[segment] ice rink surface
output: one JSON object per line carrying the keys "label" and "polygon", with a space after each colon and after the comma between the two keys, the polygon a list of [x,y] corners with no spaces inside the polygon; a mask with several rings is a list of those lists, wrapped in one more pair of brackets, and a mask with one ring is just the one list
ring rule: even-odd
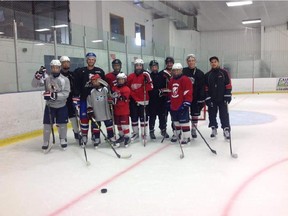
{"label": "ice rink surface", "polygon": [[[119,216],[241,216],[288,216],[288,144],[287,140],[288,128],[288,94],[262,94],[236,95],[229,106],[232,131],[232,140],[233,152],[238,154],[238,160],[230,157],[229,142],[224,140],[222,130],[218,128],[218,135],[213,141],[210,137],[210,131],[207,120],[199,123],[198,128],[211,147],[217,151],[217,155],[212,154],[200,136],[192,141],[190,146],[184,148],[185,158],[180,160],[180,149],[179,144],[171,144],[168,139],[161,143],[159,128],[155,129],[159,138],[154,142],[149,140],[145,148],[139,140],[126,149],[122,147],[116,150],[122,155],[133,154],[131,159],[118,159],[110,147],[105,143],[95,151],[90,142],[87,147],[87,155],[91,165],[86,167],[83,149],[74,141],[71,129],[69,129],[68,140],[70,144],[66,151],[62,151],[57,143],[49,154],[43,154],[41,148],[43,137],[39,137],[0,148],[0,216],[80,215]],[[103,188],[107,188],[108,192],[103,194],[99,191]],[[170,122],[168,133],[171,135]]]}

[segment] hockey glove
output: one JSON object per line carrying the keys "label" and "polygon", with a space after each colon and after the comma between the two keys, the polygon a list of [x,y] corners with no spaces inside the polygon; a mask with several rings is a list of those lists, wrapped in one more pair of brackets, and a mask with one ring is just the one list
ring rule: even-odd
{"label": "hockey glove", "polygon": [[229,104],[231,102],[232,98],[232,96],[230,95],[224,95],[224,103]]}
{"label": "hockey glove", "polygon": [[122,101],[127,101],[127,97],[125,96],[121,96],[123,95],[119,96],[119,100]]}
{"label": "hockey glove", "polygon": [[151,82],[151,78],[148,72],[144,71],[143,73],[144,79],[144,83],[150,83]]}
{"label": "hockey glove", "polygon": [[211,97],[207,97],[205,100],[206,105],[209,107],[213,107],[213,103],[211,99]]}
{"label": "hockey glove", "polygon": [[39,71],[37,71],[34,76],[35,76],[36,79],[39,80],[43,77],[43,74],[39,73]]}
{"label": "hockey glove", "polygon": [[95,118],[93,108],[92,107],[88,107],[87,110],[87,117],[90,119]]}
{"label": "hockey glove", "polygon": [[203,108],[205,104],[205,101],[197,101],[197,104],[198,106],[199,111],[200,113]]}
{"label": "hockey glove", "polygon": [[72,99],[73,105],[75,109],[78,109],[80,105],[80,98],[78,97],[73,97]]}
{"label": "hockey glove", "polygon": [[183,111],[187,109],[189,109],[189,108],[191,105],[191,103],[186,101],[184,102],[183,103],[179,108],[178,111]]}
{"label": "hockey glove", "polygon": [[43,93],[44,99],[45,100],[51,101],[49,100],[55,101],[57,98],[57,92],[51,92],[47,91],[49,92],[45,92]]}
{"label": "hockey glove", "polygon": [[161,88],[163,89],[159,89],[159,97],[166,96],[167,96],[169,92],[172,92],[167,88]]}

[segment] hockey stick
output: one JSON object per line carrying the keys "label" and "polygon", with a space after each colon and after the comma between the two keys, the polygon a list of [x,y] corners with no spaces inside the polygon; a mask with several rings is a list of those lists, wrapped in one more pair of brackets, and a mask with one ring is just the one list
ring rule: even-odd
{"label": "hockey stick", "polygon": [[91,117],[92,121],[96,124],[97,129],[99,129],[101,133],[104,137],[106,141],[107,141],[114,152],[118,158],[128,159],[132,157],[132,155],[131,154],[127,155],[123,155],[125,156],[119,154],[115,149],[111,143],[111,142],[107,137],[103,131],[100,127],[96,120],[94,120],[96,119],[92,117],[92,119]]}
{"label": "hockey stick", "polygon": [[194,126],[201,137],[206,144],[208,148],[209,148],[212,153],[217,154],[217,152],[210,147],[210,146],[205,139],[201,133],[198,129],[196,125],[193,123],[192,122],[193,126]]}
{"label": "hockey stick", "polygon": [[180,159],[183,159],[184,157],[184,153],[183,148],[181,144],[180,138],[177,134],[176,130],[174,130],[174,132],[177,138],[178,142],[180,146],[181,154],[180,155]]}
{"label": "hockey stick", "polygon": [[143,144],[145,148],[146,145],[146,141],[147,143],[146,137],[147,133],[146,135],[146,79],[144,75],[144,87],[143,85],[144,89],[144,131]]}
{"label": "hockey stick", "polygon": [[[52,136],[52,144],[48,143],[48,147],[47,150],[44,151],[45,154],[49,153],[55,143],[55,137],[53,125],[52,119],[51,108],[49,103],[47,102],[46,104],[48,111],[49,118],[51,130]],[[45,76],[45,70],[43,73],[44,82],[45,92],[49,91],[48,90],[48,88]],[[46,68],[42,66],[41,65],[41,70],[43,70]]]}
{"label": "hockey stick", "polygon": [[[238,158],[238,154],[234,153],[233,153],[232,149],[232,145],[231,140],[232,140],[231,133],[231,126],[229,123],[230,127],[230,140],[229,138],[230,153],[231,157],[235,159]],[[230,124],[230,119],[229,112],[228,103],[226,103],[227,110],[228,120],[229,118],[229,122]]]}
{"label": "hockey stick", "polygon": [[79,133],[77,134],[79,134],[78,139],[79,137],[79,143],[83,149],[84,151],[84,153],[86,164],[88,167],[91,163],[88,161],[87,156],[86,147],[84,143],[82,143],[82,134],[80,126],[80,118],[79,114],[80,110],[79,109],[75,107],[75,114],[77,121],[76,120]]}

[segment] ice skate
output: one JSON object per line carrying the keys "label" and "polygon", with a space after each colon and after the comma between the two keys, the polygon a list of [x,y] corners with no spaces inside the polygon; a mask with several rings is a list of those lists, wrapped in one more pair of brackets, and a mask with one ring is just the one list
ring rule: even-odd
{"label": "ice skate", "polygon": [[99,138],[95,138],[94,142],[93,143],[95,149],[97,149],[101,143],[101,139]]}
{"label": "ice skate", "polygon": [[124,137],[124,146],[125,148],[129,147],[130,141],[131,143],[131,138],[129,137]]}
{"label": "ice skate", "polygon": [[191,132],[192,138],[197,138],[197,133],[195,128],[192,128]]}
{"label": "ice skate", "polygon": [[211,138],[215,138],[217,134],[217,130],[216,127],[212,126],[212,128],[211,126],[212,132],[210,136]]}
{"label": "ice skate", "polygon": [[161,135],[165,138],[169,138],[169,136],[166,131],[166,129],[162,129],[164,130],[161,130]]}
{"label": "ice skate", "polygon": [[223,134],[225,138],[229,140],[230,138],[230,129],[227,127],[223,129]]}
{"label": "ice skate", "polygon": [[131,138],[131,141],[134,141],[139,138],[139,134],[138,133],[134,133],[133,131]]}
{"label": "ice skate", "polygon": [[113,147],[117,148],[121,146],[121,145],[124,141],[124,136],[120,136],[113,144]]}
{"label": "ice skate", "polygon": [[190,140],[186,138],[184,138],[180,141],[182,142],[180,143],[182,147],[187,146],[189,144]]}
{"label": "ice skate", "polygon": [[78,144],[82,144],[79,146],[83,147],[86,146],[88,140],[87,135],[83,135],[81,138],[81,143]]}
{"label": "ice skate", "polygon": [[156,139],[156,137],[154,133],[154,130],[151,130],[149,134],[150,135],[150,139]]}
{"label": "ice skate", "polygon": [[60,145],[63,150],[66,150],[67,146],[67,139],[60,139]]}

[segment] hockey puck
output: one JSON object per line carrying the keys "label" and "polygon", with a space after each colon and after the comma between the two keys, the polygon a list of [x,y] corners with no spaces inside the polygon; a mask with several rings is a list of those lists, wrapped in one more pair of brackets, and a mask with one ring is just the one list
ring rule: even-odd
{"label": "hockey puck", "polygon": [[101,193],[107,193],[107,189],[106,188],[102,188],[101,191]]}

